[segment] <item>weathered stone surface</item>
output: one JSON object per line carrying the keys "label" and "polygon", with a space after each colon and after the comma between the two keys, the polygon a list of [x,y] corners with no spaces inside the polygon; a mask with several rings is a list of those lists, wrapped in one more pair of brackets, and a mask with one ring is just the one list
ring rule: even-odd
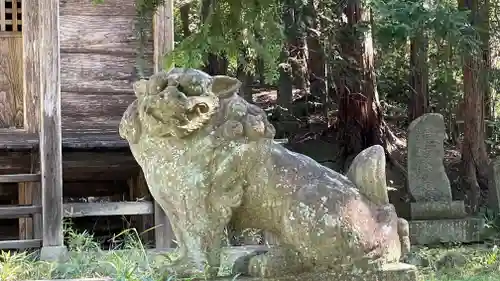
{"label": "weathered stone surface", "polygon": [[[332,281],[340,280],[353,281],[361,280],[365,281],[369,280],[392,281],[416,281],[418,272],[415,266],[403,263],[393,263],[383,265],[377,270],[373,272],[358,273],[354,272],[350,274],[345,274],[348,272],[343,272],[344,276],[334,272],[306,273],[290,276],[280,276],[272,278],[264,278],[238,277],[237,280],[254,281],[258,281],[262,280],[269,281],[273,280],[278,281],[294,280],[301,281],[308,280],[315,281],[319,280]],[[217,280],[233,280],[233,276],[242,273],[246,270],[244,260],[250,256],[256,255],[260,253],[264,253],[270,249],[268,247],[255,245],[253,246],[248,246],[228,247],[222,248],[220,269]],[[231,277],[226,279],[223,277]],[[344,279],[339,279],[341,277]]]}
{"label": "weathered stone surface", "polygon": [[482,218],[467,218],[463,219],[437,220],[413,220],[409,222],[410,226],[410,239],[412,244],[421,245],[427,245],[450,242],[464,243],[481,241],[485,222]]}
{"label": "weathered stone surface", "polygon": [[260,245],[253,245],[251,246],[226,247],[221,249],[221,262],[218,274],[218,276],[232,276],[244,272],[248,271],[248,258],[259,254],[266,253],[269,249],[268,247]]}
{"label": "weathered stone surface", "polygon": [[66,261],[68,258],[68,250],[66,246],[43,246],[40,251],[40,257],[39,255],[40,260],[47,261]]}
{"label": "weathered stone surface", "polygon": [[[246,281],[322,281],[418,281],[418,272],[416,267],[412,265],[401,263],[385,264],[378,270],[370,272],[332,272],[334,271],[305,273],[294,275],[281,276],[270,278],[239,277],[235,280]],[[234,281],[234,278],[222,278],[217,281]]]}
{"label": "weathered stone surface", "polygon": [[411,218],[414,220],[421,220],[448,219],[452,219],[465,218],[467,215],[465,207],[464,201],[439,201],[417,202],[411,202]]}
{"label": "weathered stone surface", "polygon": [[489,201],[489,205],[491,209],[497,213],[500,212],[500,158],[497,158],[491,162],[490,173],[491,173],[490,178],[491,180],[489,184],[489,195],[488,193]]}
{"label": "weathered stone surface", "polygon": [[398,221],[398,232],[400,239],[401,247],[401,251],[402,257],[401,255],[401,260],[403,260],[410,251],[411,246],[409,230],[409,224],[407,220],[400,218]]}
{"label": "weathered stone surface", "polygon": [[137,98],[125,112],[120,125],[120,135],[128,140],[132,153],[144,172],[151,194],[168,215],[179,245],[179,260],[168,266],[180,276],[200,275],[210,277],[216,276],[220,264],[221,242],[226,225],[230,223],[238,228],[259,228],[274,234],[287,248],[274,248],[266,253],[253,256],[248,259],[248,273],[258,277],[264,274],[268,277],[305,272],[343,272],[348,268],[363,268],[370,270],[386,263],[398,262],[401,256],[401,245],[398,228],[400,221],[392,205],[373,203],[371,193],[361,194],[358,187],[345,176],[325,167],[308,157],[290,151],[273,141],[275,131],[262,109],[245,101],[236,92],[240,85],[239,80],[225,76],[210,77],[203,73],[175,69],[171,75],[164,72],[157,74],[148,81],[142,80],[135,85]]}
{"label": "weathered stone surface", "polygon": [[408,180],[409,188],[416,201],[451,201],[452,197],[449,179],[448,180],[443,163],[444,157],[444,148],[443,143],[445,136],[445,128],[443,116],[437,113],[429,113],[421,116],[413,121],[409,126],[408,147]]}
{"label": "weathered stone surface", "polygon": [[383,147],[379,145],[375,145],[365,149],[356,156],[351,164],[347,173],[347,177],[359,188],[360,192],[369,198],[375,203],[379,205],[384,205],[389,204],[386,181],[386,176],[385,172],[386,164],[385,153]]}

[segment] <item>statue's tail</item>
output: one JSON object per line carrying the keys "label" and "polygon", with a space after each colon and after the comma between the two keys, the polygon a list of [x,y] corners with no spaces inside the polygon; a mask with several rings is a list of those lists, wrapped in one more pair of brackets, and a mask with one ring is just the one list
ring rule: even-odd
{"label": "statue's tail", "polygon": [[383,147],[379,145],[374,145],[360,152],[354,159],[348,170],[347,177],[356,185],[360,192],[373,202],[379,205],[384,205],[389,204],[388,191],[386,183],[386,166],[385,153]]}

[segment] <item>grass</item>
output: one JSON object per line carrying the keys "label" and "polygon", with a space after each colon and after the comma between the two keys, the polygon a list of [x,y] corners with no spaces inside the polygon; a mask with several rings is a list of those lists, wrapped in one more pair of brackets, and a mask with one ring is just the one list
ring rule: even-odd
{"label": "grass", "polygon": [[[116,281],[173,281],[175,277],[165,278],[161,273],[160,266],[166,262],[171,256],[152,255],[147,253],[139,238],[140,234],[134,229],[127,230],[114,237],[113,245],[110,251],[103,251],[92,235],[86,232],[77,233],[67,226],[65,232],[68,249],[73,253],[65,263],[38,261],[37,252],[0,252],[0,281],[34,280],[39,279],[58,279],[112,277]],[[500,249],[495,246],[478,245],[474,246],[453,246],[437,248],[415,248],[409,258],[409,262],[418,266],[422,281],[500,281]]]}
{"label": "grass", "polygon": [[415,248],[409,258],[409,262],[418,266],[421,277],[421,280],[430,281],[500,281],[500,250],[495,246],[482,245],[456,246],[451,246],[436,248]]}
{"label": "grass", "polygon": [[108,251],[101,250],[99,244],[92,235],[86,232],[77,233],[67,226],[65,233],[68,249],[72,253],[67,261],[63,263],[48,262],[39,260],[36,252],[0,252],[0,281],[12,281],[42,279],[60,279],[110,277],[122,281],[152,281],[163,280],[159,267],[166,257],[154,258],[147,253],[139,238],[140,236],[135,229],[126,230],[113,238],[113,248]]}

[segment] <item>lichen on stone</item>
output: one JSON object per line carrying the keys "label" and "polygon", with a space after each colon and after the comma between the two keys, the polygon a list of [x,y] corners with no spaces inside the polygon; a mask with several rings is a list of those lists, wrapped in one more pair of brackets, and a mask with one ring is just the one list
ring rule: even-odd
{"label": "lichen on stone", "polygon": [[[120,135],[128,140],[132,153],[144,172],[151,194],[168,215],[179,246],[179,257],[176,263],[168,265],[169,269],[181,276],[200,274],[210,277],[216,275],[220,262],[220,255],[225,227],[230,223],[240,229],[259,228],[273,233],[283,243],[271,251],[250,258],[246,274],[267,277],[311,271],[341,271],[347,268],[368,270],[375,264],[366,261],[397,262],[401,256],[401,243],[406,241],[407,230],[399,231],[398,226],[404,227],[393,208],[388,208],[380,184],[373,193],[367,183],[380,181],[373,172],[367,170],[361,187],[345,176],[321,165],[309,157],[290,151],[273,140],[276,131],[263,110],[240,97],[237,92],[241,84],[237,79],[226,76],[211,76],[198,70],[177,68],[169,72],[160,72],[148,80],[140,80],[135,87],[137,100],[129,106],[120,123]],[[357,165],[355,175],[363,175],[362,165]],[[379,149],[371,149],[376,154]]]}

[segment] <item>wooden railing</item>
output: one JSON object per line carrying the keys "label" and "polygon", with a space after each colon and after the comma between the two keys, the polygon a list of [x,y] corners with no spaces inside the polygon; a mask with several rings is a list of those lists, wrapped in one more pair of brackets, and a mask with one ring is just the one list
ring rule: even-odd
{"label": "wooden railing", "polygon": [[[21,206],[0,206],[0,218],[5,219],[17,218],[32,217],[33,215],[42,213],[42,205],[23,205]],[[35,231],[34,238],[32,239],[8,240],[0,241],[0,249],[16,249],[37,248],[42,246],[41,231]],[[0,183],[17,183],[40,182],[42,175],[38,174],[20,174],[0,175]],[[33,228],[37,230],[37,227]]]}

